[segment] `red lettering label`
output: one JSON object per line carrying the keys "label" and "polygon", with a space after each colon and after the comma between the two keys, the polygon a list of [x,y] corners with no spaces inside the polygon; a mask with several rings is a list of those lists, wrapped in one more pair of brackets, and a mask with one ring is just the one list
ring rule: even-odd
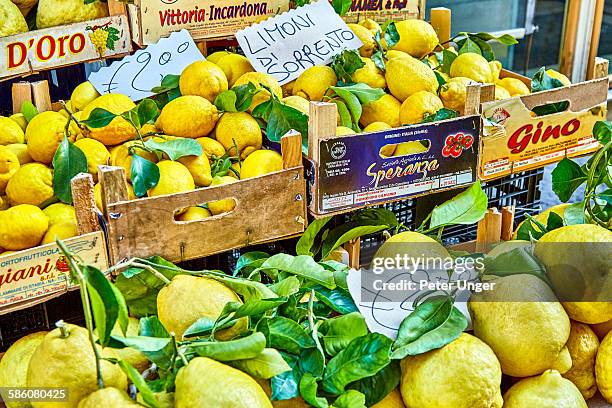
{"label": "red lettering label", "polygon": [[514,132],[508,140],[507,146],[514,155],[522,152],[531,144],[536,144],[540,142],[545,142],[551,138],[553,139],[557,139],[562,136],[570,136],[580,129],[580,121],[577,119],[572,119],[562,126],[558,125],[550,125],[542,130],[543,122],[541,121],[537,123],[535,131],[533,125],[529,124],[523,125]]}
{"label": "red lettering label", "polygon": [[18,67],[22,65],[26,60],[27,54],[27,49],[25,43],[12,43],[7,45],[8,59],[8,67],[9,69]]}

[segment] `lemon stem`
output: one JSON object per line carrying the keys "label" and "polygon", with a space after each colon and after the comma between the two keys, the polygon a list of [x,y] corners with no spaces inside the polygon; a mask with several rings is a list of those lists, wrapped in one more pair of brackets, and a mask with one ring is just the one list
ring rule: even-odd
{"label": "lemon stem", "polygon": [[59,320],[59,321],[55,323],[56,327],[60,329],[60,337],[66,339],[64,338],[68,338],[70,334],[70,332],[68,328],[63,320]]}

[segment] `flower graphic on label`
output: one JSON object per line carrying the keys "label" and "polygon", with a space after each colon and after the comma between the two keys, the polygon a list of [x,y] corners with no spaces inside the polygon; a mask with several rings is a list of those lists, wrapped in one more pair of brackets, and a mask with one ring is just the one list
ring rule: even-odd
{"label": "flower graphic on label", "polygon": [[500,108],[496,108],[493,112],[493,115],[489,118],[487,119],[494,123],[503,125],[508,118],[510,117],[510,113],[504,108],[502,107],[498,107]]}
{"label": "flower graphic on label", "polygon": [[100,26],[97,25],[93,26],[87,26],[85,31],[90,31],[89,36],[90,40],[94,46],[98,53],[99,57],[103,57],[107,50],[115,50],[115,42],[119,40],[120,31],[114,27],[111,26],[111,21],[108,22]]}
{"label": "flower graphic on label", "polygon": [[445,140],[445,144],[442,150],[442,155],[445,157],[450,157],[457,158],[461,155],[464,150],[471,148],[474,142],[474,138],[471,134],[458,133],[456,134],[447,136]]}
{"label": "flower graphic on label", "polygon": [[69,270],[69,266],[67,260],[65,256],[60,256],[56,262],[55,266],[58,271],[63,272],[68,272]]}

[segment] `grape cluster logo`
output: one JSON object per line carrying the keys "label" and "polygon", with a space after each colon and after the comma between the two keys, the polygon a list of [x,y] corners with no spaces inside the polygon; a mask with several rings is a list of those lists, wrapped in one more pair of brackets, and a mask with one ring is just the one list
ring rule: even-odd
{"label": "grape cluster logo", "polygon": [[111,25],[111,21],[109,21],[101,26],[95,25],[86,27],[86,31],[92,31],[88,35],[92,43],[97,51],[100,58],[104,57],[107,50],[115,51],[115,42],[120,39],[119,34],[120,34],[119,30]]}

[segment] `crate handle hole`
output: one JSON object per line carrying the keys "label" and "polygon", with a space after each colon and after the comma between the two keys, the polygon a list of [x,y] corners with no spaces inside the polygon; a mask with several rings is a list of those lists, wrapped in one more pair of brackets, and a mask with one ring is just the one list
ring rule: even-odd
{"label": "crate handle hole", "polygon": [[234,198],[224,198],[226,199],[212,201],[207,203],[203,203],[193,206],[184,208],[175,212],[174,217],[175,222],[179,224],[185,224],[204,221],[203,220],[211,219],[226,215],[234,212],[237,202]]}
{"label": "crate handle hole", "polygon": [[551,114],[568,111],[570,107],[570,101],[566,100],[556,102],[552,103],[547,103],[533,107],[532,109],[532,113],[534,117],[545,116]]}
{"label": "crate handle hole", "polygon": [[430,150],[431,144],[429,140],[423,138],[423,140],[404,142],[396,144],[390,144],[382,146],[379,151],[380,158],[389,158],[407,156],[424,153]]}

